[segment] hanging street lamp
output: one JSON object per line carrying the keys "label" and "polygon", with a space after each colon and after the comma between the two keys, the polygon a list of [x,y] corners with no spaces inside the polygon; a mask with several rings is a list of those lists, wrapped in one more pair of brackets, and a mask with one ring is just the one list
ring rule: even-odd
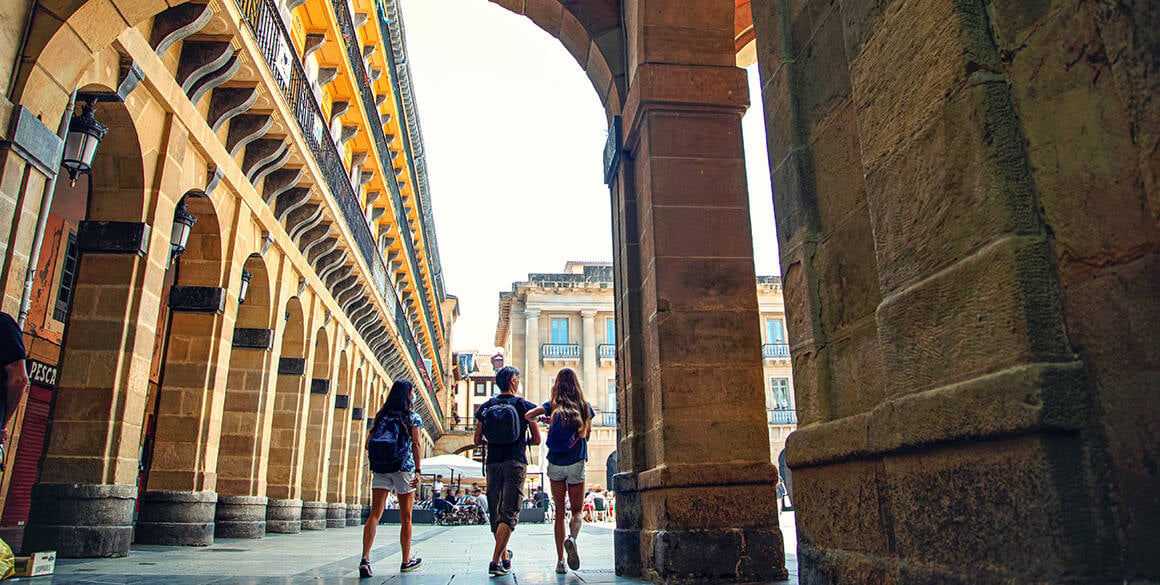
{"label": "hanging street lamp", "polygon": [[173,225],[171,233],[171,261],[179,256],[185,251],[189,236],[192,229],[198,218],[187,210],[185,200],[183,197],[175,209],[174,216]]}
{"label": "hanging street lamp", "polygon": [[239,293],[239,304],[244,304],[247,296],[249,286],[253,276],[253,274],[243,268],[241,276],[241,285]]}
{"label": "hanging street lamp", "polygon": [[85,106],[82,114],[71,119],[63,153],[62,165],[68,172],[70,179],[70,186],[74,186],[78,175],[91,173],[91,164],[97,148],[109,129],[99,122],[94,116],[96,100],[92,99]]}

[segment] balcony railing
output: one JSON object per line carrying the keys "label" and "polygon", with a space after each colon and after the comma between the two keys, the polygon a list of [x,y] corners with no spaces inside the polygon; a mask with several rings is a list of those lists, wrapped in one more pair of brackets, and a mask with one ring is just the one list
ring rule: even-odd
{"label": "balcony railing", "polygon": [[599,344],[598,347],[598,358],[603,359],[608,359],[615,360],[616,355],[615,348],[615,344]]}
{"label": "balcony railing", "polygon": [[615,427],[617,424],[615,411],[602,411],[597,413],[596,419],[593,420],[598,426],[611,427]]}
{"label": "balcony railing", "polygon": [[796,410],[784,409],[767,409],[768,413],[768,418],[769,424],[782,425],[796,425],[797,421]]}
{"label": "balcony railing", "polygon": [[580,355],[580,346],[577,344],[543,344],[541,347],[541,357],[547,359],[579,359]]}
{"label": "balcony railing", "polygon": [[767,343],[762,346],[763,359],[788,359],[790,356],[788,343]]}
{"label": "balcony railing", "polygon": [[[371,105],[376,103],[371,81],[367,75],[365,62],[359,49],[361,44],[356,42],[358,37],[354,27],[347,0],[332,0],[339,31],[343,38],[349,63],[354,73],[354,82],[359,91],[367,124],[370,129],[380,161],[386,166],[379,171],[387,180],[390,193],[391,209],[399,233],[403,240],[405,255],[425,305],[427,300],[427,290],[418,267],[414,252],[415,248],[411,235],[410,227],[400,195],[401,190],[393,168],[393,158],[384,133],[377,109],[372,109]],[[428,311],[424,311],[424,316],[433,336],[437,329]],[[439,365],[438,371],[443,372],[443,366],[441,358],[436,351],[435,359]]]}
{"label": "balcony railing", "polygon": [[[292,51],[293,43],[272,0],[236,0],[254,36],[255,40],[315,159],[333,196],[338,203],[344,219],[354,238],[356,245],[371,271],[371,279],[389,305],[394,305],[396,325],[413,360],[420,373],[435,410],[434,416],[441,420],[442,416],[428,372],[418,354],[417,345],[410,330],[393,287],[388,284],[386,266],[372,234],[359,197],[353,188],[339,151],[327,129],[321,109],[300,61]],[[365,82],[365,68],[355,67],[357,76],[361,71]]]}

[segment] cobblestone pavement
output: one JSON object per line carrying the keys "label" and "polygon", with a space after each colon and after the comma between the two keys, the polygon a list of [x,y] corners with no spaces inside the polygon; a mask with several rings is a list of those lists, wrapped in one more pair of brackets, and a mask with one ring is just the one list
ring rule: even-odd
{"label": "cobblestone pavement", "polygon": [[[204,584],[303,585],[307,584],[412,585],[528,585],[532,584],[575,585],[594,583],[613,585],[639,585],[641,581],[618,577],[613,572],[612,524],[585,526],[578,540],[582,569],[563,575],[554,574],[555,558],[551,524],[521,524],[515,532],[510,547],[515,552],[512,575],[492,579],[487,573],[492,541],[487,526],[415,526],[413,556],[423,557],[423,566],[405,575],[399,573],[400,555],[397,525],[381,524],[371,558],[375,572],[373,579],[359,579],[357,571],[362,533],[362,526],[289,535],[271,535],[259,540],[220,539],[209,547],[134,546],[128,557],[113,559],[58,559],[55,575],[12,580],[38,585],[121,584],[199,585]],[[792,513],[781,516],[790,555],[794,546]],[[797,585],[796,557],[787,556],[791,577],[789,584]]]}

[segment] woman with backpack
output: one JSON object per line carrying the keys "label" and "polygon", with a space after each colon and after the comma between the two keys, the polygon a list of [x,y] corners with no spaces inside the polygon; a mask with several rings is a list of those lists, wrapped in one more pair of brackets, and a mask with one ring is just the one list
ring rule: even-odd
{"label": "woman with backpack", "polygon": [[400,514],[400,541],[402,557],[400,572],[410,572],[421,564],[421,558],[411,558],[412,511],[420,474],[422,419],[413,411],[412,398],[415,385],[405,380],[397,380],[392,386],[385,403],[375,416],[367,442],[368,460],[373,473],[371,511],[364,528],[362,555],[359,570],[361,579],[373,576],[369,556],[388,495],[392,490],[397,494]]}
{"label": "woman with backpack", "polygon": [[[564,557],[567,553],[567,566],[574,570],[579,569],[580,563],[576,542],[583,521],[582,510],[584,501],[587,452],[587,441],[595,414],[590,404],[585,401],[576,373],[570,367],[558,371],[549,401],[527,413],[526,418],[531,422],[542,416],[546,417],[549,427],[546,441],[548,466],[547,473],[555,506],[554,528],[557,556],[556,573],[566,573]],[[569,534],[565,536],[564,523],[566,494],[570,504],[571,518],[569,524]]]}

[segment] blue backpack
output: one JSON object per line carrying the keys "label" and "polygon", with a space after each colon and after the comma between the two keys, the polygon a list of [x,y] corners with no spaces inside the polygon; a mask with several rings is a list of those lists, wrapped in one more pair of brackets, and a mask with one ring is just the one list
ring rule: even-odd
{"label": "blue backpack", "polygon": [[483,426],[483,435],[489,444],[501,445],[514,444],[520,439],[522,429],[522,418],[512,402],[508,400],[497,397],[491,406],[485,408],[480,411],[480,419]]}
{"label": "blue backpack", "polygon": [[578,433],[578,429],[568,425],[564,418],[553,416],[552,421],[547,434],[545,445],[550,453],[565,453],[572,449],[581,439]]}
{"label": "blue backpack", "polygon": [[382,418],[376,426],[369,437],[367,449],[371,472],[378,473],[392,473],[400,471],[411,450],[410,432],[409,421],[388,414]]}

